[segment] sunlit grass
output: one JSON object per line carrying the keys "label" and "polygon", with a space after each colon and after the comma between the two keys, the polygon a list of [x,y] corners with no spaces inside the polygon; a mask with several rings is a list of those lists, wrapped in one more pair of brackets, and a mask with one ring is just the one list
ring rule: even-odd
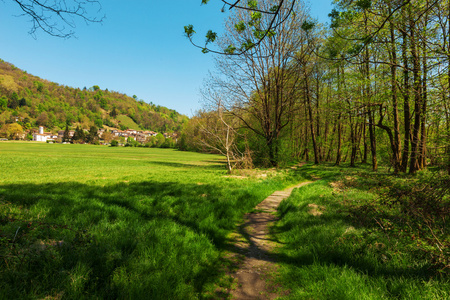
{"label": "sunlit grass", "polygon": [[[273,229],[273,234],[282,244],[278,255],[282,264],[280,280],[291,292],[288,298],[293,299],[449,299],[450,283],[448,279],[429,269],[427,262],[418,259],[397,241],[385,235],[376,227],[366,226],[375,222],[365,222],[364,204],[376,201],[377,193],[384,186],[383,179],[392,176],[382,170],[377,174],[372,174],[367,168],[354,168],[307,165],[298,172],[306,178],[317,180],[294,191],[291,197],[281,203],[279,210],[281,220]],[[350,214],[352,207],[359,207],[358,214]]]}
{"label": "sunlit grass", "polygon": [[263,180],[255,176],[242,179],[227,176],[219,156],[182,152],[168,149],[124,148],[84,145],[59,145],[28,143],[0,143],[0,243],[0,299],[60,297],[68,299],[93,298],[157,299],[192,299],[201,297],[204,287],[222,279],[219,270],[220,259],[227,236],[243,216],[273,191],[295,182],[296,178],[284,172],[275,177]]}

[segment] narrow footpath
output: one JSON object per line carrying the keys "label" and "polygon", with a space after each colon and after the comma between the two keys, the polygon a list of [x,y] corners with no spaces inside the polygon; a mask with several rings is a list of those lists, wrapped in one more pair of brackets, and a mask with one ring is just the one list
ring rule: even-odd
{"label": "narrow footpath", "polygon": [[236,289],[230,291],[233,299],[272,299],[282,296],[277,290],[277,287],[267,285],[269,275],[277,272],[276,257],[272,253],[273,249],[277,246],[277,242],[270,239],[269,230],[271,224],[277,220],[275,213],[280,202],[290,196],[293,189],[306,185],[311,182],[304,182],[300,184],[284,190],[275,192],[255,207],[255,212],[246,214],[244,218],[244,223],[239,226],[239,234],[243,237],[237,242],[236,247],[241,248],[244,259],[239,268],[232,276],[238,283]]}

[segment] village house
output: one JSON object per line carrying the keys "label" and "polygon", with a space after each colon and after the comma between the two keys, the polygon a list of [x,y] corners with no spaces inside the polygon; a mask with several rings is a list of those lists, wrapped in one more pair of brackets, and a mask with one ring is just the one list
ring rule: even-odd
{"label": "village house", "polygon": [[[126,139],[130,137],[134,138],[137,141],[141,143],[145,143],[149,137],[155,136],[159,133],[152,131],[144,131],[140,130],[128,129],[124,131],[115,129],[110,131],[113,137],[122,137]],[[57,140],[62,141],[64,134],[65,130],[59,130],[56,136],[49,132],[44,132],[44,129],[41,125],[38,132],[33,132],[33,141],[45,142],[48,140]],[[106,131],[106,130],[102,128],[97,131],[98,136],[101,138]],[[75,130],[69,130],[69,138],[73,138],[74,134],[75,134]],[[83,129],[83,130],[87,135],[90,130]],[[164,134],[166,136],[168,135]]]}
{"label": "village house", "polygon": [[47,142],[47,140],[52,140],[57,138],[57,136],[49,132],[44,132],[44,128],[43,126],[39,126],[39,129],[38,133],[33,133],[33,141],[43,142]]}
{"label": "village house", "polygon": [[[58,138],[62,139],[64,136],[64,134],[65,130],[61,130],[59,131],[58,132]],[[69,138],[72,138],[75,132],[74,130],[69,130]]]}

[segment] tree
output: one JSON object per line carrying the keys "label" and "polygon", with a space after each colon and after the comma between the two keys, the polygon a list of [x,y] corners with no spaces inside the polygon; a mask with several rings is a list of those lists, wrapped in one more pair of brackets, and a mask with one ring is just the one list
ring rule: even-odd
{"label": "tree", "polygon": [[72,136],[72,141],[75,142],[84,143],[85,141],[85,135],[84,130],[77,126],[74,133],[73,138]]}
{"label": "tree", "polygon": [[115,105],[110,113],[110,116],[114,118],[118,115]]}
{"label": "tree", "polygon": [[63,137],[63,142],[69,142],[70,140],[70,134],[68,124],[66,124],[66,125]]}
{"label": "tree", "polygon": [[40,126],[44,126],[48,127],[49,119],[49,117],[46,111],[43,111],[38,117],[36,120],[36,124]]}
{"label": "tree", "polygon": [[39,29],[52,36],[63,38],[68,38],[73,37],[75,33],[72,29],[76,27],[75,19],[80,19],[88,23],[99,23],[103,21],[104,16],[99,18],[90,16],[97,13],[102,9],[99,1],[89,0],[85,0],[81,1],[77,0],[55,1],[27,0],[13,0],[22,12],[21,16],[25,16],[29,18],[32,25],[29,32],[32,36],[36,36],[36,31]]}
{"label": "tree", "polygon": [[19,105],[19,103],[18,94],[15,92],[13,92],[9,100],[8,107],[12,109],[16,109]]}
{"label": "tree", "polygon": [[91,143],[92,144],[98,141],[98,128],[95,126],[91,126],[89,131],[85,139],[87,143]]}
{"label": "tree", "polygon": [[[264,140],[271,166],[277,166],[279,162],[280,138],[298,110],[297,95],[300,85],[301,75],[298,71],[298,63],[306,59],[309,48],[306,38],[301,26],[308,18],[303,8],[298,1],[293,14],[286,12],[279,16],[287,19],[275,29],[275,33],[270,35],[253,48],[252,53],[248,52],[237,55],[220,56],[217,60],[218,76],[213,76],[208,88],[223,96],[214,99],[221,99],[224,110],[239,119],[245,127]],[[249,28],[238,31],[228,25],[225,36],[218,42],[222,45],[245,43],[256,44],[261,37]],[[262,16],[256,20],[252,12],[236,11],[231,17],[229,23],[256,22],[262,27],[268,26],[267,22],[272,22],[270,18]],[[262,9],[270,9],[271,1],[259,1]],[[217,107],[218,103],[213,99],[212,107]]]}
{"label": "tree", "polygon": [[[211,52],[216,54],[239,55],[250,52],[265,39],[275,34],[279,26],[288,19],[290,15],[294,10],[297,0],[280,0],[268,2],[263,1],[251,0],[246,1],[238,0],[230,2],[226,0],[221,0],[224,4],[222,11],[233,10],[240,12],[248,12],[252,17],[246,22],[242,20],[230,20],[229,27],[234,26],[237,32],[241,32],[248,29],[254,33],[256,39],[250,43],[248,41],[232,43],[225,45],[219,45],[219,48],[213,49],[208,46],[217,40],[218,34],[209,29],[206,35],[206,39],[203,47],[193,41],[193,37],[195,33],[193,25],[186,25],[184,29],[186,36],[195,47],[202,49],[203,53]],[[262,26],[258,21],[263,18],[269,20]],[[207,4],[210,0],[202,0],[202,4]]]}
{"label": "tree", "polygon": [[157,147],[161,147],[164,144],[165,140],[165,138],[163,134],[159,133],[158,133],[155,138],[155,143],[153,144]]}
{"label": "tree", "polygon": [[199,132],[197,133],[198,138],[197,142],[199,146],[212,152],[217,153],[226,157],[228,174],[229,172],[230,175],[235,167],[242,168],[249,168],[252,164],[249,154],[248,147],[244,149],[239,149],[238,141],[241,139],[246,140],[243,135],[238,133],[239,123],[239,119],[234,117],[232,114],[224,111],[220,95],[209,90],[210,93],[203,92],[203,97],[208,101],[212,101],[217,102],[218,106],[216,111],[206,112],[198,112],[197,115],[198,119],[197,128]]}
{"label": "tree", "polygon": [[103,133],[101,137],[105,143],[110,143],[113,138],[113,134],[112,136],[111,132],[107,131]]}
{"label": "tree", "polygon": [[22,107],[27,106],[27,102],[25,98],[21,98],[19,101],[19,106]]}
{"label": "tree", "polygon": [[1,96],[3,97],[0,97],[0,110],[5,110],[7,108],[8,104],[8,100],[5,96]]}
{"label": "tree", "polygon": [[21,138],[21,134],[23,133],[23,129],[21,125],[17,123],[12,123],[14,124],[4,125],[7,126],[6,130],[8,138],[11,139],[17,140]]}

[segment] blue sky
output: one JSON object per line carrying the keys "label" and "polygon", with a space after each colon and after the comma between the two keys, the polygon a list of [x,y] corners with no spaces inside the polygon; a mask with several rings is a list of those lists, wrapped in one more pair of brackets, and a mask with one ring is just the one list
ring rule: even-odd
{"label": "blue sky", "polygon": [[[139,99],[168,107],[191,117],[201,106],[199,92],[208,71],[214,69],[213,54],[202,54],[200,50],[192,46],[183,34],[183,26],[193,24],[201,41],[208,28],[220,32],[226,14],[220,13],[221,1],[213,0],[207,5],[200,6],[201,0],[144,1],[134,0],[101,0],[102,10],[99,16],[106,15],[106,19],[100,24],[85,25],[82,21],[76,20],[76,38],[66,39],[55,38],[38,31],[35,39],[28,33],[31,25],[26,17],[15,17],[21,13],[12,0],[2,0],[0,4],[0,58],[13,64],[29,73],[57,83],[74,87],[90,87],[94,85],[125,93],[130,96],[137,95]],[[312,16],[322,22],[328,22],[327,14],[331,11],[331,0],[312,0],[309,4]]]}

